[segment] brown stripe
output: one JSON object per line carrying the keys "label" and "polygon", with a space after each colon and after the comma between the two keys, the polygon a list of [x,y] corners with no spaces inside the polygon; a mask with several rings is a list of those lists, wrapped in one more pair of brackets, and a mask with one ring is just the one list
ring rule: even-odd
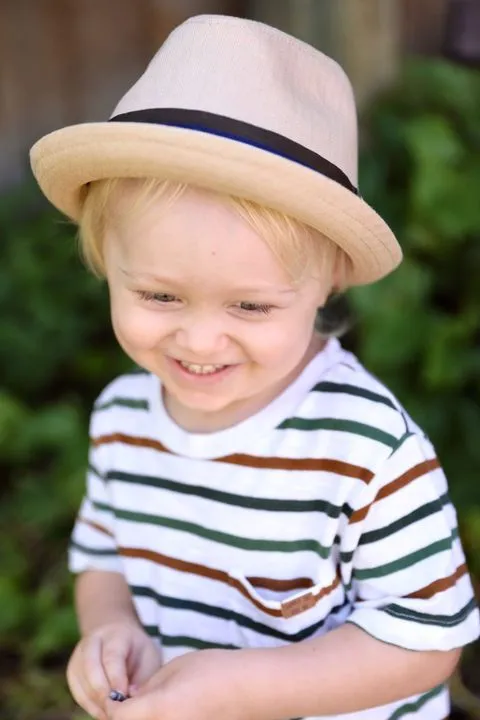
{"label": "brown stripe", "polygon": [[270,579],[261,577],[248,577],[247,580],[253,587],[267,589],[278,592],[295,590],[308,589],[314,586],[313,581],[309,578],[302,578],[287,580]]}
{"label": "brown stripe", "polygon": [[230,576],[223,571],[218,570],[198,564],[173,558],[157,552],[141,548],[125,548],[119,548],[119,554],[126,557],[146,559],[181,572],[185,572],[201,576],[220,581],[227,582]]}
{"label": "brown stripe", "polygon": [[463,563],[451,576],[439,579],[427,586],[406,596],[407,598],[416,599],[418,598],[423,599],[428,599],[432,597],[436,594],[454,586],[459,579],[468,572],[467,565]]}
{"label": "brown stripe", "polygon": [[348,524],[352,524],[363,521],[367,515],[369,510],[373,503],[373,502],[368,505],[354,512],[351,516]]}
{"label": "brown stripe", "polygon": [[307,458],[303,459],[272,457],[255,457],[247,455],[236,454],[217,459],[218,461],[243,466],[251,467],[260,469],[314,471],[321,471],[330,472],[339,475],[355,478],[367,483],[372,479],[373,475],[368,469],[347,463],[331,459],[321,458]]}
{"label": "brown stripe", "polygon": [[437,457],[432,459],[425,461],[415,466],[387,485],[382,488],[376,496],[376,501],[390,495],[402,488],[414,480],[435,469],[440,467]]}
{"label": "brown stripe", "polygon": [[91,442],[94,447],[98,447],[98,446],[117,442],[138,447],[145,447],[157,450],[158,451],[166,453],[170,453],[170,451],[161,443],[152,439],[132,436],[117,432],[118,433],[113,433],[104,435],[91,439]]}
{"label": "brown stripe", "polygon": [[[316,471],[324,471],[355,478],[367,483],[372,479],[373,473],[366,468],[331,459],[323,459],[307,458],[303,459],[272,457],[251,456],[243,454],[234,454],[214,459],[214,461],[254,468],[258,469]],[[172,454],[170,450],[158,441],[148,438],[130,436],[122,433],[113,433],[94,438],[90,441],[94,447],[117,442],[132,446],[150,448],[162,452]]]}
{"label": "brown stripe", "polygon": [[93,528],[100,532],[109,536],[110,537],[114,537],[114,534],[103,526],[95,522],[85,518],[81,517],[79,517],[77,521],[87,525],[88,525]]}
{"label": "brown stripe", "polygon": [[[181,572],[185,572],[215,580],[231,586],[237,590],[254,605],[263,612],[274,617],[289,617],[281,608],[271,608],[263,604],[249,594],[247,590],[239,580],[220,570],[170,557],[156,552],[139,548],[118,548],[119,555],[125,557],[146,559],[159,564]],[[340,584],[340,578],[338,574],[330,586],[323,588],[318,595],[314,595],[314,602],[307,607],[311,607],[324,597],[334,590]]]}
{"label": "brown stripe", "polygon": [[248,592],[240,582],[223,571],[197,564],[169,557],[159,553],[139,548],[119,548],[119,555],[127,557],[147,559],[159,564],[181,572],[185,572],[215,580],[233,586],[255,605],[260,609],[268,614],[278,617],[282,616],[281,609],[266,608],[248,594]]}
{"label": "brown stripe", "polygon": [[359,522],[365,519],[372,504],[379,500],[389,496],[407,485],[414,480],[431,471],[441,466],[437,458],[423,462],[413,467],[403,474],[379,490],[374,500],[366,506],[357,510],[351,515],[350,520],[351,524]]}

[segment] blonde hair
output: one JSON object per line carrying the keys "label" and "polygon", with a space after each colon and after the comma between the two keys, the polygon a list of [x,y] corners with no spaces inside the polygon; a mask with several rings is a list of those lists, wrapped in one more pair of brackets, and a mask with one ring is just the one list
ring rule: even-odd
{"label": "blonde hair", "polygon": [[[233,208],[255,231],[269,247],[294,282],[300,282],[309,273],[318,273],[320,277],[333,282],[334,276],[336,290],[346,288],[350,261],[347,255],[334,243],[318,231],[280,212],[241,198],[211,192]],[[103,278],[105,270],[102,250],[106,229],[111,223],[122,223],[160,198],[170,205],[188,189],[189,185],[155,178],[150,179],[114,178],[92,182],[86,194],[79,224],[80,249],[87,265],[94,274]],[[115,217],[112,212],[112,201],[130,189],[135,191],[128,196],[128,202],[116,204]]]}

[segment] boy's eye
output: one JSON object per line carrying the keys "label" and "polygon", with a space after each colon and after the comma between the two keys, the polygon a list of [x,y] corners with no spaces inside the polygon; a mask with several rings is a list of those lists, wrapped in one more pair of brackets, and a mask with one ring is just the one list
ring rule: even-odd
{"label": "boy's eye", "polygon": [[262,313],[267,315],[272,311],[273,306],[265,304],[260,304],[248,302],[241,302],[239,307],[243,311],[251,313]]}
{"label": "boy's eye", "polygon": [[[135,291],[142,301],[160,304],[171,304],[179,301],[178,297],[168,293],[156,293],[148,291]],[[241,302],[238,306],[242,312],[252,314],[261,314],[268,315],[274,307],[272,305],[249,302]]]}
{"label": "boy's eye", "polygon": [[138,291],[138,295],[142,300],[164,304],[175,302],[177,300],[176,296],[166,293],[156,293],[145,291]]}

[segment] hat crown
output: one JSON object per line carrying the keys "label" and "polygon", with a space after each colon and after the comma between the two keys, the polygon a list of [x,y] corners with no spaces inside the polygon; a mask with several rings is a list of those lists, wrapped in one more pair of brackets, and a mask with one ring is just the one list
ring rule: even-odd
{"label": "hat crown", "polygon": [[255,21],[226,16],[202,15],[188,19],[171,33],[151,61],[143,74],[119,102],[111,116],[155,108],[173,108],[201,111],[231,118],[281,135],[303,146],[328,160],[342,170],[353,185],[357,186],[357,119],[353,90],[345,73],[335,61],[309,45],[281,31]]}

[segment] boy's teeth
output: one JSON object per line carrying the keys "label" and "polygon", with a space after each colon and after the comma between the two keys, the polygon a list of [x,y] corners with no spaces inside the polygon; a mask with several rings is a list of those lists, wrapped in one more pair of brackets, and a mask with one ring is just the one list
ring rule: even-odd
{"label": "boy's teeth", "polygon": [[179,361],[182,366],[190,372],[196,374],[211,374],[225,367],[224,365],[204,365],[192,364],[181,361]]}

